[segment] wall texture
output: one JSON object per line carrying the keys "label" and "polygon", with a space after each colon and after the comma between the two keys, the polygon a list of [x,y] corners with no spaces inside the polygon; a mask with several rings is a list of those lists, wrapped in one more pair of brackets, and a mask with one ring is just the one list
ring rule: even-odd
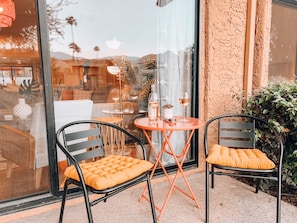
{"label": "wall texture", "polygon": [[270,38],[271,16],[272,0],[267,0],[263,1],[257,1],[256,21],[255,40],[254,61],[253,72],[254,70],[253,77],[253,90],[256,90],[268,84],[268,72],[269,58]]}
{"label": "wall texture", "polygon": [[201,73],[204,80],[200,81],[205,83],[203,95],[204,93],[205,112],[204,114],[206,119],[215,115],[229,112],[233,112],[236,109],[238,102],[232,99],[234,93],[240,92],[243,88],[244,61],[246,25],[247,1],[245,0],[233,1],[222,1],[210,0],[205,2],[205,14],[202,15],[205,26],[204,40],[205,44],[204,52],[205,56],[205,68]]}
{"label": "wall texture", "polygon": [[[249,1],[255,0],[203,0],[201,3],[201,24],[200,31],[201,35],[200,42],[200,88],[200,119],[207,120],[214,116],[225,113],[236,113],[241,110],[242,102],[234,98],[243,95],[245,72],[245,63],[246,31],[249,24],[247,20],[247,13]],[[256,14],[256,18],[251,18],[256,20],[254,53],[252,79],[252,90],[257,89],[267,84],[269,51],[269,40],[271,12],[271,0],[257,1]],[[203,169],[204,159],[204,153],[202,139],[201,137],[199,157],[200,162],[199,167]],[[199,134],[203,137],[203,130]]]}

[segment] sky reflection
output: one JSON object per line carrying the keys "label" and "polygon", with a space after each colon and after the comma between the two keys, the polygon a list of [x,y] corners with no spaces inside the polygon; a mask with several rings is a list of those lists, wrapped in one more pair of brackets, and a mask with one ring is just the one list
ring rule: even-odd
{"label": "sky reflection", "polygon": [[[77,22],[77,26],[73,26],[74,42],[82,49],[78,56],[90,59],[96,58],[96,53],[93,48],[97,45],[100,49],[98,56],[101,58],[115,54],[125,54],[131,56],[141,56],[152,53],[156,53],[157,39],[157,9],[155,0],[74,0],[72,4],[64,8],[59,14],[59,18],[65,22],[65,32],[64,39],[60,38],[51,43],[51,52],[63,52],[72,55],[72,49],[68,45],[73,42],[71,34],[71,26],[66,23],[66,17],[73,16]],[[106,46],[106,42],[115,38],[121,42],[121,47],[115,52]],[[47,0],[49,4],[58,0]]]}

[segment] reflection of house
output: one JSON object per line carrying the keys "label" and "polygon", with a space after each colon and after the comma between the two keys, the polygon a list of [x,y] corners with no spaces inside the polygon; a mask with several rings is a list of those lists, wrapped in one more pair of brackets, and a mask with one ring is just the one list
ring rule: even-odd
{"label": "reflection of house", "polygon": [[[25,67],[31,67],[32,71],[31,69],[34,79],[35,79],[39,81],[39,83],[42,83],[42,79],[40,75],[40,57],[39,52],[35,50],[21,49],[1,49],[1,62],[0,66],[3,67],[9,67],[16,68],[12,70],[15,75],[17,75],[18,71],[23,70],[22,72],[24,76],[28,76],[27,70],[20,69],[20,68]],[[0,67],[0,71],[2,70]],[[1,78],[1,73],[0,76]]]}
{"label": "reflection of house", "polygon": [[67,82],[66,84],[70,86],[73,84],[71,84],[72,78],[66,78],[64,77],[68,74],[72,74],[72,66],[62,60],[60,60],[52,59],[52,79],[53,85],[60,84],[65,84],[65,81],[69,81],[69,83]]}
{"label": "reflection of house", "polygon": [[[86,70],[85,60],[59,60],[52,58],[52,73],[53,87],[59,90],[65,89],[69,89],[80,88],[86,90],[93,90],[93,95],[92,99],[96,102],[106,102],[106,100],[108,93],[112,87],[116,88],[118,84],[115,77],[107,73],[107,65],[111,61],[106,59],[100,60],[90,60],[88,65],[87,72],[84,70]],[[84,77],[84,71],[86,75]]]}
{"label": "reflection of house", "polygon": [[[110,59],[104,59],[96,60],[98,59],[88,60],[84,59],[76,60],[69,59],[67,60],[63,60],[52,58],[52,80],[54,89],[58,92],[64,89],[74,89],[78,88],[86,90],[92,90],[92,100],[96,103],[113,102],[112,99],[113,95],[117,94],[119,87],[119,83],[117,75],[112,75],[107,71],[107,67],[115,62]],[[155,77],[156,67],[156,55],[148,55],[138,59],[126,61],[126,64],[119,64],[122,70],[121,75],[122,75],[121,79],[123,83],[123,94],[127,95],[125,100],[129,100],[130,95],[138,95],[143,98],[142,94],[146,94],[145,97],[149,92],[151,81],[146,84],[144,83]],[[148,89],[143,92],[143,87]]]}
{"label": "reflection of house", "polygon": [[107,70],[107,66],[110,64],[110,60],[106,59],[101,59],[103,60],[90,60],[88,65],[85,61],[81,61],[79,65],[75,65],[76,69],[80,71],[80,77],[83,83],[84,89],[88,90],[92,90],[93,92],[92,100],[95,102],[107,102],[107,97],[112,88],[118,88],[118,83],[115,76],[109,74]]}

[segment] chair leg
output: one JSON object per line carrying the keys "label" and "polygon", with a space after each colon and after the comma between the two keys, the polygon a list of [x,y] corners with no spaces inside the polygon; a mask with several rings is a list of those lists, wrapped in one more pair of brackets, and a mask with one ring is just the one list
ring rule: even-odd
{"label": "chair leg", "polygon": [[278,175],[278,186],[277,191],[278,189],[277,196],[277,213],[276,218],[277,218],[276,222],[279,223],[281,222],[281,173],[278,173],[279,177]]}
{"label": "chair leg", "polygon": [[62,223],[63,219],[63,217],[65,205],[66,198],[68,190],[68,180],[66,180],[64,184],[64,188],[63,193],[61,206],[59,219],[59,223]]}
{"label": "chair leg", "polygon": [[[107,202],[107,198],[102,201]],[[108,196],[109,193],[106,193],[105,196]]]}
{"label": "chair leg", "polygon": [[[211,174],[211,188],[214,188],[214,174]],[[214,172],[214,168],[212,164],[211,166],[211,172],[213,173]]]}
{"label": "chair leg", "polygon": [[256,179],[256,188],[255,193],[258,193],[261,180],[260,179]]}
{"label": "chair leg", "polygon": [[82,187],[84,196],[86,209],[87,211],[88,219],[89,223],[93,223],[93,218],[91,208],[90,202],[87,189],[85,184],[83,184]]}
{"label": "chair leg", "polygon": [[147,175],[147,182],[148,190],[150,201],[151,209],[153,218],[153,222],[156,223],[157,223],[157,220],[155,208],[153,196],[151,183],[149,173]]}
{"label": "chair leg", "polygon": [[207,162],[206,165],[205,170],[206,168],[205,177],[206,177],[205,180],[205,205],[206,203],[205,212],[206,210],[205,214],[205,218],[206,218],[205,222],[208,223],[209,221],[209,166]]}

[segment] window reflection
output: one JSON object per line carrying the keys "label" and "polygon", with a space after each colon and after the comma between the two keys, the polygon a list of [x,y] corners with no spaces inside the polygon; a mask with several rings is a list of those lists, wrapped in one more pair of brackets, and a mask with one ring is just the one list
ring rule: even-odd
{"label": "window reflection", "polygon": [[[81,1],[66,1],[60,6],[56,0],[48,1],[51,14],[50,19],[50,36],[52,77],[54,100],[71,100],[90,99],[94,102],[92,118],[119,117],[123,119],[122,126],[136,136],[142,137],[141,133],[133,124],[134,118],[146,115],[147,101],[151,86],[156,81],[157,67],[157,11],[156,2],[147,1],[143,2],[135,0],[121,1],[97,1],[93,0]],[[115,68],[119,70],[115,73],[107,68]],[[58,29],[54,28],[51,24],[59,24]]]}
{"label": "window reflection", "polygon": [[[48,25],[50,36],[50,43],[53,92],[55,103],[85,99],[91,99],[93,104],[91,118],[117,118],[115,123],[121,125],[135,135],[144,139],[142,134],[133,124],[133,119],[146,115],[147,99],[150,90],[151,84],[156,83],[162,100],[170,100],[174,103],[178,103],[177,96],[172,94],[173,89],[191,89],[192,60],[194,8],[195,1],[175,0],[156,6],[156,1],[122,0],[105,1],[101,0],[47,0]],[[0,173],[1,186],[0,200],[9,199],[41,192],[49,191],[49,184],[48,161],[42,73],[40,58],[36,4],[36,0],[14,0],[16,12],[16,18],[12,23],[12,27],[1,27],[0,32],[0,46],[1,50],[0,75]],[[32,113],[25,118],[15,115],[14,108],[20,102],[24,102],[32,108]],[[178,29],[172,29],[169,33],[169,27],[175,27],[176,21],[172,19],[174,14],[183,19]],[[166,44],[177,33],[183,34],[173,41],[180,47]],[[111,66],[118,67],[120,72],[113,74],[106,69]],[[108,46],[107,42],[116,40],[118,46]],[[178,9],[187,5],[187,9],[181,15]],[[58,163],[60,171],[65,167],[63,161]],[[188,24],[187,29],[182,29],[184,24]],[[176,109],[176,115],[180,114],[177,105]],[[118,107],[120,98],[123,106]],[[132,153],[133,149],[129,149],[125,152]],[[184,38],[190,36],[190,40],[185,41]],[[167,33],[164,37],[164,29]],[[169,75],[174,75],[177,79]]]}
{"label": "window reflection", "polygon": [[[128,104],[134,104],[135,112],[146,109],[146,103],[151,83],[153,83],[156,75],[156,51],[157,9],[154,2],[141,2],[133,0],[125,1],[89,1],[69,1],[69,4],[61,6],[64,9],[60,11],[53,11],[53,15],[57,13],[61,27],[60,33],[53,32],[51,36],[52,74],[55,100],[76,99],[81,99],[81,97],[77,98],[77,94],[72,94],[80,88],[80,93],[91,99],[96,103],[114,103],[119,97],[119,101]],[[122,71],[115,75],[110,74],[106,68],[110,66],[117,66]],[[50,8],[55,8],[57,1],[49,1]],[[105,9],[98,13],[99,8]],[[131,107],[129,111],[133,111]]]}
{"label": "window reflection", "polygon": [[[56,10],[56,1],[47,1],[53,10],[52,14],[57,15],[60,32],[51,34],[52,79],[55,100],[66,100],[91,99],[94,103],[93,118],[124,115],[124,127],[137,135],[137,129],[133,128],[133,122],[134,116],[145,115],[147,108],[147,101],[151,86],[154,83],[158,85],[157,89],[161,95],[161,104],[170,103],[175,104],[176,115],[182,115],[182,110],[177,99],[180,93],[187,91],[191,94],[192,84],[192,60],[194,41],[195,7],[195,1],[176,0],[172,1],[158,1],[157,6],[155,1],[147,1],[143,2],[135,0],[123,1],[119,0],[115,1],[69,1],[67,5],[61,6],[62,10]],[[117,69],[120,71],[114,72],[107,69]]]}
{"label": "window reflection", "polygon": [[[195,21],[195,0],[178,0],[170,1],[158,1],[120,0],[106,1],[100,0],[68,1],[69,4],[59,6],[61,10],[57,10],[57,1],[51,0],[47,3],[52,9],[52,18],[57,18],[59,26],[58,32],[50,28],[50,37],[52,76],[54,100],[59,101],[89,99],[93,100],[92,118],[117,123],[136,136],[146,141],[142,131],[136,128],[133,123],[136,118],[147,116],[147,102],[152,84],[156,84],[161,101],[160,109],[164,104],[174,104],[174,116],[182,115],[182,108],[177,100],[185,90],[191,97],[192,91],[193,64]],[[184,143],[182,139],[186,139],[186,132],[180,132],[174,137],[180,141],[172,143],[177,147]],[[174,165],[172,158],[164,156],[163,160],[165,164]],[[153,134],[154,143],[161,145],[160,137]],[[60,173],[63,172],[64,163],[59,161]],[[135,149],[129,148],[130,155],[136,155]],[[154,162],[155,157],[148,158]],[[189,155],[188,160],[194,159]],[[187,115],[191,115],[189,108]],[[53,20],[49,20],[52,25]]]}
{"label": "window reflection", "polygon": [[297,38],[297,29],[295,28],[297,24],[297,11],[296,7],[290,7],[283,5],[274,3],[272,6],[271,31],[270,34],[270,47],[269,70],[269,82],[294,82],[296,79],[296,72]]}
{"label": "window reflection", "polygon": [[16,18],[12,21],[11,26],[5,27],[0,24],[0,98],[0,178],[1,184],[0,201],[13,198],[26,196],[37,193],[49,191],[49,185],[47,146],[45,126],[45,116],[43,99],[43,84],[41,74],[40,51],[38,42],[36,0],[14,0]]}

